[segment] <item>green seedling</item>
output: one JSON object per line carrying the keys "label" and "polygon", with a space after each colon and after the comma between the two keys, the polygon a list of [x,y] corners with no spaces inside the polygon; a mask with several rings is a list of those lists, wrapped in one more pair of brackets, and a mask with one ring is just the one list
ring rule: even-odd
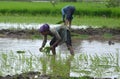
{"label": "green seedling", "polygon": [[17,53],[21,54],[19,53],[25,53],[25,51],[19,51],[21,50],[17,51]]}
{"label": "green seedling", "polygon": [[50,54],[50,47],[48,46],[46,47],[44,47],[42,51],[43,52],[47,53],[45,54]]}

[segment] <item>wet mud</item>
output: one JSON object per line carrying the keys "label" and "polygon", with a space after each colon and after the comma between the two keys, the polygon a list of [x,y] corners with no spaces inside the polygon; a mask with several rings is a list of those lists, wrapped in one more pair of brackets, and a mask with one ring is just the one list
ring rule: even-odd
{"label": "wet mud", "polygon": [[102,39],[100,40],[105,39],[107,38],[102,37],[106,34],[112,35],[111,36],[110,40],[111,39],[120,40],[120,29],[104,28],[94,28],[88,27],[90,28],[82,29],[72,29],[71,32],[82,35],[88,35],[88,39]]}
{"label": "wet mud", "polygon": [[[94,39],[99,38],[103,38],[101,37],[105,34],[111,34],[113,39],[115,39],[119,40],[120,38],[120,29],[105,28],[88,28],[84,29],[71,29],[71,33],[75,33],[71,35],[73,36],[86,35],[87,35],[90,37],[87,39],[92,38]],[[11,29],[13,30],[7,29],[1,29],[0,32],[0,37],[16,38],[31,38],[31,36],[36,35],[37,36],[38,35],[39,37],[40,34],[38,30],[36,29],[20,29],[22,30],[13,29],[15,30]]]}
{"label": "wet mud", "polygon": [[[113,79],[108,77],[104,78],[97,78],[88,76],[76,77],[67,77],[59,76],[45,75],[46,74],[42,75],[41,74],[40,72],[29,71],[31,72],[23,73],[10,76],[12,75],[8,75],[4,77],[5,76],[0,76],[0,79]],[[116,79],[118,78],[113,78]]]}
{"label": "wet mud", "polygon": [[26,29],[22,30],[24,29],[18,30],[14,29],[14,30],[7,29],[3,29],[1,30],[0,31],[0,37],[14,38],[29,38],[33,35],[39,35],[39,34],[38,30],[34,29],[29,30],[31,29]]}

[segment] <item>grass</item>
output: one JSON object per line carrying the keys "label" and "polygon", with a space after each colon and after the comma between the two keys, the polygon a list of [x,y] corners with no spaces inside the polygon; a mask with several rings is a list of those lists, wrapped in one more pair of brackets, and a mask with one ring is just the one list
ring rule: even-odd
{"label": "grass", "polygon": [[109,39],[113,37],[113,36],[114,35],[110,34],[105,33],[103,36],[104,38],[108,38]]}
{"label": "grass", "polygon": [[80,15],[84,16],[82,15],[95,16],[102,16],[104,15],[110,17],[119,17],[120,15],[120,7],[112,8],[110,8],[106,7],[106,3],[95,3],[93,2],[89,3],[81,2],[83,3],[77,2],[63,2],[65,3],[61,2],[57,3],[55,6],[55,8],[51,3],[47,2],[46,3],[44,2],[36,2],[38,3],[32,2],[16,2],[12,1],[10,2],[4,1],[0,1],[0,12],[2,16],[2,14],[4,15],[15,14],[24,15],[28,14],[26,15],[38,15],[42,14],[49,15],[61,15],[61,8],[67,5],[73,5],[77,8],[76,9],[75,15]]}
{"label": "grass", "polygon": [[9,1],[11,2],[4,1],[0,1],[0,22],[20,23],[44,23],[55,24],[61,20],[62,20],[61,13],[61,8],[66,5],[74,5],[76,8],[75,15],[74,13],[74,18],[72,24],[75,25],[79,25],[77,26],[83,25],[97,27],[101,27],[116,28],[120,28],[120,17],[119,19],[120,13],[120,7],[110,8],[106,7],[106,3],[95,3],[93,2],[89,3],[81,2],[83,3],[75,2],[77,3],[71,2],[67,2],[61,3],[63,2],[58,2],[55,6],[55,8],[51,3],[47,2],[36,2],[38,3],[32,2],[19,2]]}
{"label": "grass", "polygon": [[89,35],[82,34],[72,33],[71,32],[71,36],[77,39],[77,38],[82,39],[88,39],[89,37]]}
{"label": "grass", "polygon": [[[119,24],[120,26],[120,21],[119,23],[120,18],[111,18],[101,17],[97,17],[93,16],[93,17],[88,16],[84,16],[79,18],[75,17],[73,20],[73,24],[84,25],[89,26],[97,27],[101,27],[114,28],[120,27]],[[78,23],[79,23],[80,24],[78,24]]]}
{"label": "grass", "polygon": [[[115,28],[120,28],[120,18],[112,18],[98,17],[83,16],[80,17],[76,16],[75,15],[72,23],[72,25],[82,26],[80,25],[83,25],[95,27],[100,27]],[[41,24],[42,23],[55,24],[62,19],[61,16],[46,16],[48,17],[44,16],[0,16],[0,22],[4,22],[7,23],[5,22],[12,23],[40,23]]]}

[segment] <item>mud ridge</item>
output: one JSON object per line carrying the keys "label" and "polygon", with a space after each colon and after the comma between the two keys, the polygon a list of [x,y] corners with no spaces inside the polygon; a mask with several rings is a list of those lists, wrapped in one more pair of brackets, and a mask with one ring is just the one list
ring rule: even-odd
{"label": "mud ridge", "polygon": [[[112,78],[108,77],[103,78],[99,78],[87,76],[77,77],[70,77],[60,76],[56,76],[50,75],[42,74],[39,72],[30,71],[28,72],[14,75],[10,76],[12,75],[0,76],[0,79],[114,79]],[[116,79],[118,78],[114,78],[115,79]]]}
{"label": "mud ridge", "polygon": [[80,29],[72,29],[72,33],[73,32],[80,34],[94,35],[102,35],[106,33],[108,33],[114,35],[120,35],[120,29],[116,29],[108,28],[94,28],[88,27],[90,28],[82,29],[84,28]]}
{"label": "mud ridge", "polygon": [[[112,35],[114,39],[120,39],[120,29],[105,28],[89,28],[83,29],[84,28],[80,29],[71,29],[71,30],[72,33],[76,33],[77,36],[78,35],[88,35],[93,38],[98,38],[99,36],[99,39],[102,35],[107,34],[111,34]],[[0,37],[15,38],[29,38],[34,35],[35,35],[39,36],[40,34],[38,30],[36,29],[19,29],[21,30],[13,29],[15,30],[7,29],[1,29],[0,32]],[[75,36],[75,34],[74,35],[71,36]]]}

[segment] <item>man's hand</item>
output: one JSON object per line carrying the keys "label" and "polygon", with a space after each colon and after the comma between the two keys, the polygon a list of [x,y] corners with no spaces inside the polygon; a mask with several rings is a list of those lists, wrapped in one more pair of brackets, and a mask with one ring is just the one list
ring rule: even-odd
{"label": "man's hand", "polygon": [[50,46],[51,51],[54,47],[52,46]]}
{"label": "man's hand", "polygon": [[38,51],[42,52],[43,47],[42,47],[38,49],[40,50]]}

